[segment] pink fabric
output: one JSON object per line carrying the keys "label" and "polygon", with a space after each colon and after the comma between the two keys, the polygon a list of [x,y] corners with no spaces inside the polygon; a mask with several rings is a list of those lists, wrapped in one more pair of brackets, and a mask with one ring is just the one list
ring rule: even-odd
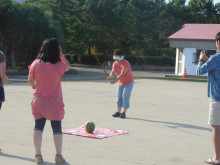
{"label": "pink fabric", "polygon": [[29,68],[29,77],[34,78],[36,81],[36,85],[33,100],[31,104],[32,108],[32,112],[35,119],[45,118],[48,120],[62,120],[64,117],[64,112],[65,114],[61,85],[61,75],[65,74],[66,65],[64,62],[60,61],[55,64],[48,63],[48,64],[41,62],[38,59],[33,62]]}
{"label": "pink fabric", "polygon": [[134,79],[131,71],[131,67],[128,61],[127,60],[123,60],[123,62],[120,67],[115,60],[114,64],[113,62],[113,68],[114,68],[117,75],[118,76],[120,75],[123,68],[128,68],[128,70],[124,76],[119,80],[119,84],[123,86],[124,86],[134,81]]}
{"label": "pink fabric", "polygon": [[113,136],[127,134],[128,132],[129,131],[117,130],[113,130],[105,128],[100,128],[96,127],[93,133],[88,133],[85,131],[85,127],[83,126],[81,126],[81,127],[73,129],[63,130],[63,133],[66,134],[74,135],[79,136],[85,137],[92,138],[100,139]]}

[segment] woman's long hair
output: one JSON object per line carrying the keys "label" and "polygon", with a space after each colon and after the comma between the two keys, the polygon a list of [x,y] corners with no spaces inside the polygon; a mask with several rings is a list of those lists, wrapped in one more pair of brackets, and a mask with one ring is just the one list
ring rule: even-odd
{"label": "woman's long hair", "polygon": [[47,39],[43,42],[38,55],[37,58],[38,59],[39,59],[46,63],[47,62],[53,63],[54,64],[58,62],[59,61],[61,61],[60,56],[60,50],[58,41],[54,38],[50,38],[52,39]]}

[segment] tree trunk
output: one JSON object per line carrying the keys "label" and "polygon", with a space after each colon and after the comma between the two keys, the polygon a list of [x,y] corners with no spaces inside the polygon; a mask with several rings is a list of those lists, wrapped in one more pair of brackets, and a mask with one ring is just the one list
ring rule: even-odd
{"label": "tree trunk", "polygon": [[136,64],[138,65],[140,60],[139,51],[139,40],[137,36],[136,39],[136,55],[137,59]]}
{"label": "tree trunk", "polygon": [[88,55],[91,55],[91,47],[89,43],[88,50]]}
{"label": "tree trunk", "polygon": [[12,69],[16,69],[15,55],[14,46],[12,43],[11,57],[11,59]]}

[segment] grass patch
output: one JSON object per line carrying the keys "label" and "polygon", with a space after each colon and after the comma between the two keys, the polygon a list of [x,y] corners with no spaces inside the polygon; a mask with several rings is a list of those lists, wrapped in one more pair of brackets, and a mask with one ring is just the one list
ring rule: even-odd
{"label": "grass patch", "polygon": [[[140,79],[152,79],[163,80],[178,81],[183,81],[198,82],[207,82],[207,80],[206,79],[202,79],[188,78],[185,79],[181,78],[177,78],[161,77],[134,77],[135,80]],[[97,80],[98,81],[100,80],[104,80],[109,81],[105,78],[81,78],[75,79],[67,78],[63,78],[62,81],[93,81]]]}
{"label": "grass patch", "polygon": [[162,77],[135,77],[135,79],[152,79],[167,80],[179,81],[183,81],[198,82],[207,82],[207,80],[206,79],[202,79],[190,78],[176,78]]}

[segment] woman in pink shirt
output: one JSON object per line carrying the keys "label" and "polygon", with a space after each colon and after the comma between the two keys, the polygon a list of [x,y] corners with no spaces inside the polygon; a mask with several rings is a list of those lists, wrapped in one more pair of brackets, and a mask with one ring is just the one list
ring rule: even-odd
{"label": "woman in pink shirt", "polygon": [[46,120],[51,120],[51,126],[53,130],[53,134],[56,151],[55,162],[58,163],[65,163],[65,159],[63,158],[61,153],[62,147],[62,131],[61,122],[64,117],[64,106],[62,93],[61,86],[61,77],[64,73],[70,69],[70,64],[63,55],[61,47],[56,39],[52,38],[53,39],[48,39],[44,41],[42,45],[39,53],[37,57],[29,67],[29,82],[33,89],[35,89],[33,100],[31,104],[32,109],[32,113],[34,117],[35,121],[34,138],[34,143],[36,152],[35,159],[37,164],[43,163],[43,157],[42,159],[41,151],[42,135]]}
{"label": "woman in pink shirt", "polygon": [[[131,67],[128,61],[124,59],[124,57],[123,53],[120,49],[116,49],[114,52],[113,59],[116,60],[113,64],[111,73],[110,74],[108,78],[110,80],[111,84],[118,82],[117,103],[117,108],[118,106],[117,112],[116,112],[111,116],[115,117],[126,118],[126,112],[127,110],[130,106],[130,98],[134,83],[134,79],[131,71]],[[116,74],[117,76],[118,77],[114,80],[111,80]],[[121,113],[121,109],[124,108],[123,113]]]}

